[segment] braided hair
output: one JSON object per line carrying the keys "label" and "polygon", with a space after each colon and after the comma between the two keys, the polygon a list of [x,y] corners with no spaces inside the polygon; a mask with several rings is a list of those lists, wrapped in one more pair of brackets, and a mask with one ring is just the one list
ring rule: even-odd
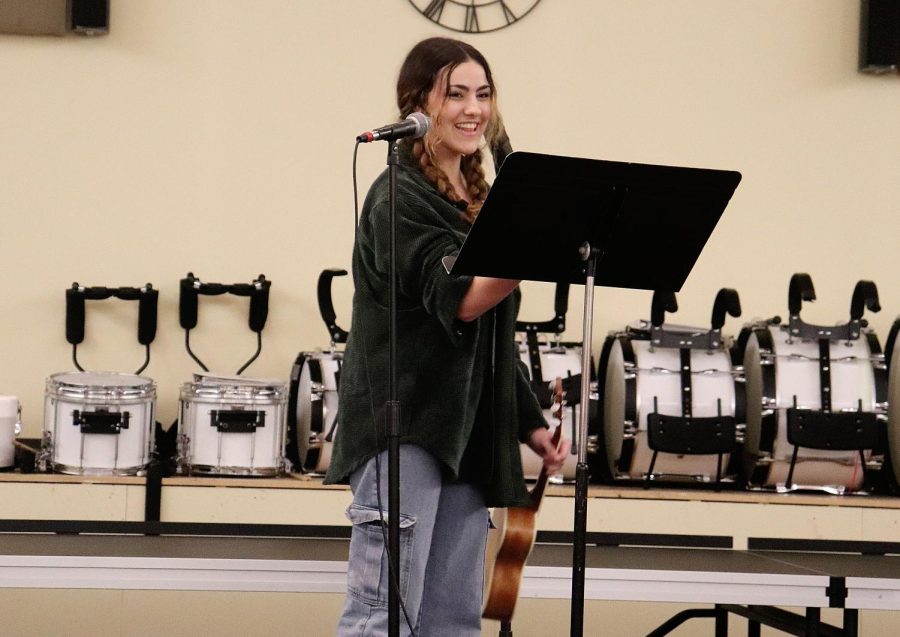
{"label": "braided hair", "polygon": [[[435,37],[421,41],[408,54],[401,68],[397,84],[397,101],[401,119],[416,111],[425,112],[429,96],[439,78],[446,78],[447,83],[454,68],[465,62],[474,61],[482,67],[491,90],[491,117],[486,127],[485,138],[491,150],[496,167],[509,151],[509,141],[496,105],[496,89],[488,63],[479,51],[465,42],[448,38]],[[440,142],[431,133],[412,141],[412,154],[426,177],[444,196],[454,201],[461,200],[444,171],[434,163],[435,145]],[[472,223],[480,210],[489,190],[482,164],[482,152],[478,152],[461,158],[461,171],[467,185],[467,197],[470,202],[465,213],[468,220]]]}

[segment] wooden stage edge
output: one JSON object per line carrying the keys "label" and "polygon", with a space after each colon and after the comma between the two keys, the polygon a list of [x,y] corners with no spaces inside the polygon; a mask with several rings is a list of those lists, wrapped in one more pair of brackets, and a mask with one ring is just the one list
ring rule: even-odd
{"label": "wooden stage edge", "polygon": [[[887,509],[900,509],[900,497],[862,494],[837,495],[804,492],[780,493],[765,491],[714,490],[707,488],[654,487],[647,489],[640,486],[590,485],[588,497],[601,499],[690,501],[823,506]],[[277,477],[179,476],[163,478],[162,487],[219,487],[265,489],[289,489],[348,490],[346,485],[324,485],[321,478],[300,474],[289,474]],[[130,485],[140,486],[145,484],[145,478],[138,476],[83,476],[52,473],[32,473],[0,472],[0,483],[91,484]],[[545,493],[548,497],[574,498],[574,484],[549,484]]]}

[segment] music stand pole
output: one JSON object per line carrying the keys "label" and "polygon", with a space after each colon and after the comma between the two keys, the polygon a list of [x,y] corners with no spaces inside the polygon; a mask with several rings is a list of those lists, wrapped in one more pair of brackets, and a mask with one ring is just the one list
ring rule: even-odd
{"label": "music stand pole", "polygon": [[389,483],[388,510],[388,548],[389,570],[388,625],[390,637],[399,637],[400,632],[399,565],[400,541],[400,498],[399,483],[400,471],[399,454],[400,422],[400,406],[397,395],[397,347],[396,230],[396,207],[397,175],[399,163],[399,147],[397,141],[390,141],[387,162],[389,173],[389,217],[390,225],[389,260],[389,376],[388,399],[386,403],[386,412],[388,435],[388,479]]}
{"label": "music stand pole", "polygon": [[581,396],[581,406],[578,430],[578,459],[576,468],[575,510],[573,533],[572,594],[570,628],[572,637],[580,637],[583,633],[586,548],[587,504],[589,473],[586,454],[590,397],[591,362],[594,281],[599,251],[586,242],[580,247],[579,254],[587,263],[586,271],[583,319]]}

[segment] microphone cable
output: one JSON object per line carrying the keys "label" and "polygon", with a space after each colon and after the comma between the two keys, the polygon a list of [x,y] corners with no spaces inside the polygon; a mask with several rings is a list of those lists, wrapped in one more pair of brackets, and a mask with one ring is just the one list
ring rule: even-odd
{"label": "microphone cable", "polygon": [[[406,608],[399,582],[399,575],[396,571],[390,550],[386,517],[382,500],[381,485],[380,446],[376,414],[373,396],[371,390],[372,384],[368,361],[368,353],[365,338],[360,338],[367,384],[370,389],[369,397],[371,420],[375,442],[376,495],[379,520],[378,521],[381,531],[384,549],[387,558],[389,570],[389,584],[396,594],[411,636],[417,637]],[[354,205],[354,247],[358,247],[360,217],[358,200],[357,161],[358,148],[362,142],[356,141],[354,148],[352,170]]]}

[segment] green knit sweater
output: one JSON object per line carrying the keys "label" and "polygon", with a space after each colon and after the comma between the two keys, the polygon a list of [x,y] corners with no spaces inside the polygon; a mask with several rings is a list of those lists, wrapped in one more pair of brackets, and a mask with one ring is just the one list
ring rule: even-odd
{"label": "green knit sweater", "polygon": [[[420,445],[436,457],[445,466],[447,479],[480,484],[489,506],[525,505],[526,493],[518,446],[534,428],[547,426],[523,371],[514,338],[519,296],[518,291],[476,320],[465,324],[454,317],[472,277],[448,275],[441,258],[457,254],[470,227],[460,206],[438,193],[404,150],[398,174],[397,237],[398,308],[397,385],[401,416],[401,443]],[[353,471],[386,446],[385,404],[388,398],[389,320],[389,182],[386,170],[374,183],[364,203],[353,258],[354,294],[351,330],[340,373],[338,425],[326,483],[346,482]]]}

